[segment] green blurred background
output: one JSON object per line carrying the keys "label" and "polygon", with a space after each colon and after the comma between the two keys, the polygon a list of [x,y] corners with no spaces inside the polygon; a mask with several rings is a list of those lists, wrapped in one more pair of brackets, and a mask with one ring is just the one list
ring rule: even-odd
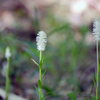
{"label": "green blurred background", "polygon": [[47,42],[46,49],[43,53],[43,66],[42,71],[46,70],[46,74],[44,76],[42,80],[42,84],[43,94],[50,92],[44,100],[91,100],[95,94],[95,89],[93,81],[95,71],[96,67],[96,50],[95,43],[93,39],[92,31],[93,25],[93,21],[99,18],[100,14],[100,0],[0,0],[0,88],[5,89],[5,65],[6,67],[5,50],[8,45],[11,50],[12,55],[10,61],[10,80],[11,78],[10,92],[28,99],[29,100],[38,100],[38,96],[34,87],[38,85],[37,80],[38,82],[38,67],[32,62],[31,57],[38,62],[39,58],[39,53],[36,46],[36,36],[39,31],[42,30],[47,33]]}

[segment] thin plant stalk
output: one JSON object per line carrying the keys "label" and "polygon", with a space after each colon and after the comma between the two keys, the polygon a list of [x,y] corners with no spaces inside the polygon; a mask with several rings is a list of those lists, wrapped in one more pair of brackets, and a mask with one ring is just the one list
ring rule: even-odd
{"label": "thin plant stalk", "polygon": [[6,99],[4,100],[8,100],[9,87],[10,80],[9,79],[9,68],[10,58],[7,58],[7,65],[6,78]]}
{"label": "thin plant stalk", "polygon": [[44,97],[41,98],[41,92],[42,94],[41,90],[42,92],[41,85],[41,81],[42,77],[44,74],[41,76],[42,72],[41,74],[42,65],[43,61],[42,63],[42,51],[46,50],[45,49],[46,44],[47,40],[46,39],[47,37],[45,32],[43,31],[39,31],[36,38],[37,46],[38,51],[40,51],[39,60],[39,64],[38,64],[33,60],[35,63],[35,64],[39,66],[39,78],[38,83],[39,91],[37,91],[39,95],[39,100],[43,100]]}
{"label": "thin plant stalk", "polygon": [[96,100],[98,100],[98,86],[99,74],[99,63],[98,50],[98,40],[96,44],[97,46],[97,71],[96,80],[97,84],[96,91]]}
{"label": "thin plant stalk", "polygon": [[93,24],[93,31],[94,39],[96,42],[97,56],[97,65],[96,78],[96,100],[100,99],[99,98],[98,96],[99,92],[98,94],[98,89],[99,75],[99,62],[98,49],[98,42],[100,39],[100,20],[95,20]]}
{"label": "thin plant stalk", "polygon": [[[41,67],[43,66],[40,66],[39,69],[39,78],[41,84]],[[41,86],[39,89],[39,100],[41,100]],[[42,60],[42,49],[40,52],[40,64]]]}

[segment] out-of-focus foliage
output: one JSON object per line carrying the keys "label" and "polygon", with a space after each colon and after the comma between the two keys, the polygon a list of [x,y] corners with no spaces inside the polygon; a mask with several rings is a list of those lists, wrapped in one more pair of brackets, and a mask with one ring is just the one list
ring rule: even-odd
{"label": "out-of-focus foliage", "polygon": [[[32,62],[31,58],[33,58],[37,63],[39,59],[39,53],[37,49],[35,40],[37,32],[41,29],[47,33],[47,42],[46,49],[43,53],[43,63],[42,74],[46,69],[46,73],[43,77],[42,84],[43,94],[50,92],[45,98],[44,100],[95,100],[95,88],[93,83],[92,76],[94,79],[94,75],[96,67],[96,57],[95,42],[93,42],[92,33],[91,28],[92,30],[92,23],[93,19],[97,18],[99,14],[95,11],[98,11],[98,6],[93,5],[93,1],[98,5],[99,1],[93,0],[90,4],[90,0],[79,0],[75,1],[69,0],[71,1],[63,0],[58,1],[56,0],[46,1],[32,0],[34,1],[28,0],[1,0],[0,3],[0,69],[1,67],[0,74],[0,84],[1,88],[5,88],[5,71],[4,66],[6,66],[6,60],[4,55],[5,53],[5,49],[8,45],[10,47],[12,55],[10,61],[10,77],[11,81],[10,88],[10,92],[14,93],[21,96],[29,99],[30,100],[38,100],[38,96],[34,87],[34,84],[37,88],[38,82],[38,67]],[[85,4],[82,9],[81,4]],[[94,11],[94,12],[90,14],[90,10]],[[74,3],[77,6],[73,6]],[[77,5],[80,4],[81,6]]]}

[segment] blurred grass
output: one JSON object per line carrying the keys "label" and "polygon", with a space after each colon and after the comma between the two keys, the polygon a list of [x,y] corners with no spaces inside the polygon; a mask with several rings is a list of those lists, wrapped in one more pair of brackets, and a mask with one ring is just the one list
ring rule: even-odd
{"label": "blurred grass", "polygon": [[[47,44],[45,52],[43,52],[43,71],[47,70],[46,71],[46,75],[45,73],[42,83],[43,89],[44,91],[42,92],[50,92],[46,98],[48,100],[67,100],[65,99],[72,100],[77,100],[78,95],[84,96],[83,92],[81,90],[81,87],[79,86],[84,84],[80,84],[81,78],[83,74],[82,75],[83,70],[85,72],[89,66],[87,65],[91,64],[96,61],[94,59],[93,61],[89,58],[90,54],[90,51],[95,48],[91,45],[87,46],[85,43],[85,39],[88,31],[89,32],[90,31],[88,26],[80,26],[78,30],[81,35],[81,39],[78,41],[75,40],[76,33],[74,29],[71,27],[70,23],[53,20],[55,19],[52,17],[48,17],[48,22],[51,27],[51,29],[47,34],[48,40],[52,35],[57,34],[58,34],[58,37],[55,38],[55,40],[60,39],[61,36],[64,35],[64,39],[62,39],[59,43],[54,46],[49,42]],[[1,46],[0,53],[1,66],[2,68],[2,64],[5,59],[4,55],[5,51],[5,49],[8,45],[11,49],[12,56],[11,59],[11,63],[10,76],[14,75],[16,79],[16,81],[19,85],[23,83],[21,79],[21,74],[24,78],[24,74],[30,74],[29,77],[31,81],[32,77],[34,79],[38,73],[38,67],[32,63],[31,58],[33,58],[38,62],[39,57],[39,53],[36,48],[36,44],[35,39],[33,40],[27,40],[16,37],[16,34],[3,31],[5,32],[1,32],[0,37],[0,48]],[[38,20],[35,20],[36,26],[35,31],[38,31],[40,28]],[[30,20],[32,22],[33,28],[34,26],[34,20]],[[71,92],[73,93],[68,95],[67,94]],[[32,85],[31,85],[33,90],[35,91],[35,88],[34,90]],[[32,72],[32,73],[29,72],[33,71]],[[93,98],[95,98],[94,95]],[[95,55],[95,50],[94,53]]]}

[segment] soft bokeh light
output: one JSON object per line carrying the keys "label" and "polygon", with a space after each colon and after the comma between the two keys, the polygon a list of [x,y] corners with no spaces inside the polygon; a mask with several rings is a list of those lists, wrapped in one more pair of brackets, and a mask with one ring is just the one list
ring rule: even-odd
{"label": "soft bokeh light", "polygon": [[71,6],[72,6],[71,11],[74,13],[81,13],[87,8],[87,4],[85,0],[77,0],[76,2],[74,1]]}

